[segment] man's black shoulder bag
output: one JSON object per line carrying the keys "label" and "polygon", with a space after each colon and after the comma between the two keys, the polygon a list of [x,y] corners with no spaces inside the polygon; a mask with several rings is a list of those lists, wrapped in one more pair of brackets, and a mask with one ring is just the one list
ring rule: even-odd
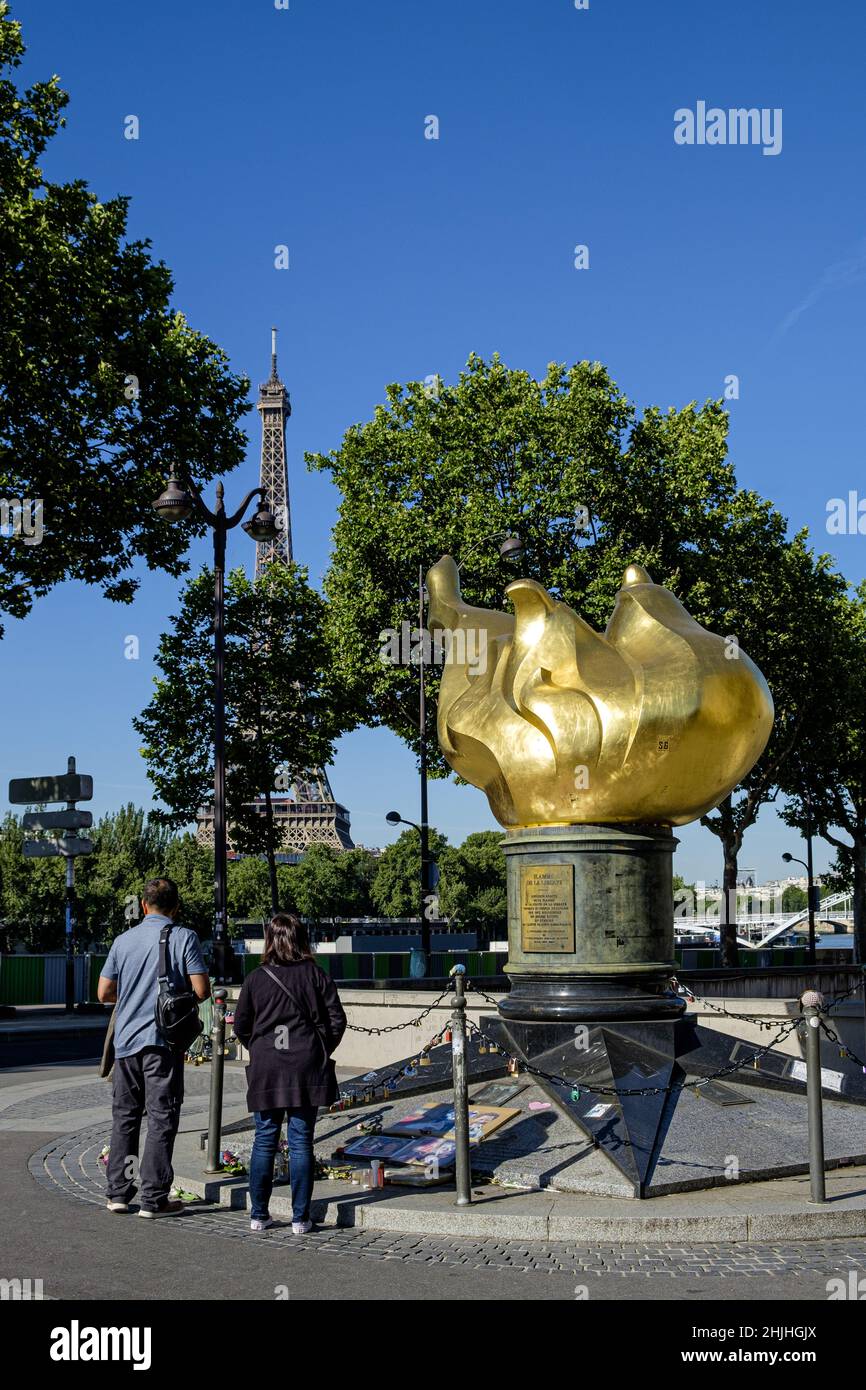
{"label": "man's black shoulder bag", "polygon": [[170,983],[168,967],[168,940],[171,929],[170,923],[161,929],[159,941],[158,993],[155,1009],[155,1022],[171,1046],[186,1050],[203,1030],[203,1025],[198,1013],[198,1000],[191,991],[174,992]]}

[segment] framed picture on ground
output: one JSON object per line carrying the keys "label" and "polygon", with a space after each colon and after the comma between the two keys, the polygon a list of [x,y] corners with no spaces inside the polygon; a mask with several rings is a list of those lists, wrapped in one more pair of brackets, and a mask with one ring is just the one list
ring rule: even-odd
{"label": "framed picture on ground", "polygon": [[[454,1106],[446,1103],[430,1106],[420,1106],[397,1119],[387,1120],[387,1131],[388,1135],[406,1135],[413,1136],[436,1135],[450,1139],[454,1137]],[[479,1142],[519,1113],[517,1109],[507,1107],[481,1106],[470,1103],[468,1110],[470,1142]]]}
{"label": "framed picture on ground", "polygon": [[378,1134],[364,1136],[346,1145],[340,1152],[351,1157],[394,1160],[397,1158],[397,1153],[405,1143],[405,1139]]}

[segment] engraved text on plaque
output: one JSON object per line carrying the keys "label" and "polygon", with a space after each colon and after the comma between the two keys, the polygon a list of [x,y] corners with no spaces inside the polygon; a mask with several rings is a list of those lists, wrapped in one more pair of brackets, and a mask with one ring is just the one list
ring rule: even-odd
{"label": "engraved text on plaque", "polygon": [[573,953],[575,949],[575,934],[573,880],[573,866],[569,864],[526,866],[521,867],[521,947],[524,952]]}

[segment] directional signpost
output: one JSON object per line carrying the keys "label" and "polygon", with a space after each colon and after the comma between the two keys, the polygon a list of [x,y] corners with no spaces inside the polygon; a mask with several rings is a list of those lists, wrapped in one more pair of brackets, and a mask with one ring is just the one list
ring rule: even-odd
{"label": "directional signpost", "polygon": [[66,775],[57,776],[11,779],[8,798],[12,804],[25,804],[61,802],[73,803],[79,800],[91,800],[93,795],[93,781],[91,776],[75,773],[75,757],[68,759],[70,770]]}
{"label": "directional signpost", "polygon": [[74,974],[73,933],[75,898],[74,883],[74,861],[77,856],[93,853],[93,841],[78,836],[73,832],[92,827],[92,814],[88,811],[79,811],[74,803],[79,800],[90,800],[93,795],[93,777],[76,772],[75,758],[70,756],[66,775],[12,779],[9,786],[9,800],[12,805],[66,802],[66,810],[25,813],[22,819],[23,829],[33,831],[62,832],[62,838],[31,840],[23,842],[23,853],[26,858],[64,857],[66,862],[66,984],[65,991],[67,1012],[74,1010]]}
{"label": "directional signpost", "polygon": [[22,819],[22,825],[25,830],[52,831],[60,829],[66,831],[92,828],[93,819],[92,813],[88,811],[72,810],[25,813]]}

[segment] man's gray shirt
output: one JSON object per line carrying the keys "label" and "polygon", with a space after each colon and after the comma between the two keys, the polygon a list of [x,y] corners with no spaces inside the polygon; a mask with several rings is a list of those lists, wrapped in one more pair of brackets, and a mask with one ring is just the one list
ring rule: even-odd
{"label": "man's gray shirt", "polygon": [[[104,978],[117,980],[117,1003],[115,1009],[115,1057],[128,1057],[147,1047],[169,1047],[155,1020],[155,1007],[158,989],[159,939],[161,928],[172,921],[167,916],[151,913],[115,939],[100,973]],[[173,925],[168,940],[168,980],[175,991],[189,991],[189,975],[207,973],[198,935],[189,928]]]}

